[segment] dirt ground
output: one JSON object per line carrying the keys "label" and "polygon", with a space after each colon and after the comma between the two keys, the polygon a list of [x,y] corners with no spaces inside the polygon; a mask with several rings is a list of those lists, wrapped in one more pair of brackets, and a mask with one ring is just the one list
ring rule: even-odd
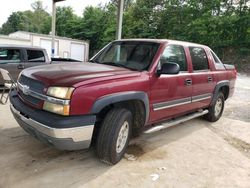
{"label": "dirt ground", "polygon": [[[108,166],[98,161],[94,154],[94,150],[70,152],[60,151],[49,147],[32,138],[21,129],[12,117],[8,105],[0,106],[0,188],[13,187],[23,187],[28,188],[51,187],[55,188],[70,187],[165,187],[244,187],[250,187],[250,77],[239,74],[236,87],[237,87],[234,97],[227,101],[223,117],[217,122],[212,124],[205,121],[200,118],[189,121],[154,134],[145,134],[132,141],[127,152],[133,155],[132,159],[124,158],[121,162],[114,166]],[[156,181],[151,180],[156,176]]]}

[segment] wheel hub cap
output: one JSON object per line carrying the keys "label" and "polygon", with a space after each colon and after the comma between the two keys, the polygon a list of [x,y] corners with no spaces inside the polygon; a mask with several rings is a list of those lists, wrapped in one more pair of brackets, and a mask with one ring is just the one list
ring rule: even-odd
{"label": "wheel hub cap", "polygon": [[125,121],[122,126],[119,132],[116,145],[116,152],[119,153],[124,149],[124,147],[126,144],[128,138],[129,130],[129,123],[126,121]]}
{"label": "wheel hub cap", "polygon": [[222,108],[222,101],[220,98],[216,101],[215,108],[215,116],[219,116],[220,112],[221,114]]}

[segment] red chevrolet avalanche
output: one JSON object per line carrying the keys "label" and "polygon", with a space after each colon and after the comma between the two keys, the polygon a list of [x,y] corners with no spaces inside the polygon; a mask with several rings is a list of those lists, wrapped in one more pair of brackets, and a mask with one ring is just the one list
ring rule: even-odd
{"label": "red chevrolet avalanche", "polygon": [[212,122],[216,121],[221,117],[224,107],[224,101],[233,95],[236,76],[235,66],[223,64],[214,52],[207,46],[192,43],[170,40],[144,39],[127,39],[112,42],[106,46],[87,63],[71,64],[57,64],[30,68],[21,72],[18,79],[18,88],[10,93],[11,110],[16,120],[23,129],[41,141],[63,150],[75,150],[88,148],[91,144],[95,146],[97,155],[101,160],[109,164],[114,164],[120,161],[124,154],[132,136],[142,132],[147,133],[154,132],[199,116],[203,116],[207,120]]}

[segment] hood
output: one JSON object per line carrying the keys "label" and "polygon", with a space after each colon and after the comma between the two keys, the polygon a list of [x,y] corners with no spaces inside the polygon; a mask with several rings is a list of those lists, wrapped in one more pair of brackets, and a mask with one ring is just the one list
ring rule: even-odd
{"label": "hood", "polygon": [[119,67],[112,66],[92,63],[81,63],[67,64],[61,63],[63,64],[55,64],[39,66],[34,67],[26,69],[22,72],[22,75],[38,80],[42,82],[47,86],[70,86],[77,87],[85,84],[97,82],[104,81],[112,79],[116,79],[130,77],[135,77],[140,75],[140,72],[134,71],[127,69]]}

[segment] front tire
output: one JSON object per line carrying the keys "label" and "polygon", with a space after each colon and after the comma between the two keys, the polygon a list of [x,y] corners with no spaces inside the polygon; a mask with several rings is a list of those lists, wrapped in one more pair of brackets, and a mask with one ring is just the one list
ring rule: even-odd
{"label": "front tire", "polygon": [[97,143],[96,147],[97,155],[101,161],[102,161],[110,165],[111,165],[115,164],[121,160],[124,154],[129,143],[129,140],[131,136],[132,124],[132,116],[131,112],[126,109],[122,108],[115,108],[108,112],[108,113],[104,119],[97,139]]}
{"label": "front tire", "polygon": [[208,110],[209,110],[209,113],[204,116],[205,119],[211,122],[215,122],[215,121],[219,120],[222,115],[224,108],[224,103],[225,101],[224,96],[222,92],[221,92],[216,96],[215,96],[216,98],[214,103],[210,106]]}

